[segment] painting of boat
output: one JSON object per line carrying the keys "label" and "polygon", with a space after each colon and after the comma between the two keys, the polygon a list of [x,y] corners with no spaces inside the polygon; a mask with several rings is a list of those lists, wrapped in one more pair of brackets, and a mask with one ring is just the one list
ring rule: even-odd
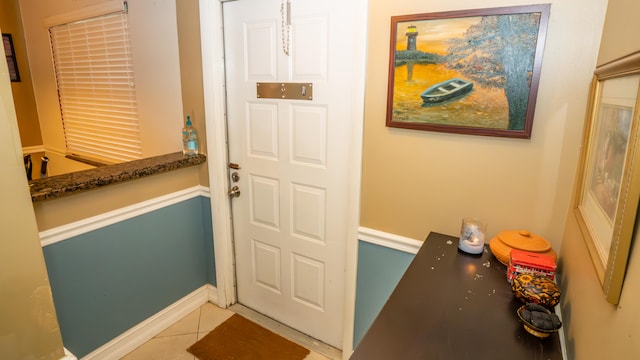
{"label": "painting of boat", "polygon": [[434,85],[428,88],[420,95],[424,103],[433,104],[456,98],[468,93],[473,87],[473,83],[468,81],[457,78],[454,78]]}

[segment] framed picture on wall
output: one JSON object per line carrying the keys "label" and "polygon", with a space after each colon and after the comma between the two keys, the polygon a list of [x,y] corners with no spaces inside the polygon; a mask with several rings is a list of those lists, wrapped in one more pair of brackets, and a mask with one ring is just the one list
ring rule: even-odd
{"label": "framed picture on wall", "polygon": [[390,127],[466,134],[521,138],[530,138],[532,128],[550,5],[537,5],[508,7],[396,16],[391,18],[391,36],[386,125]]}
{"label": "framed picture on wall", "polygon": [[9,70],[10,80],[13,82],[20,82],[20,77],[17,62],[14,49],[12,35],[10,34],[2,34],[3,44],[7,62]]}
{"label": "framed picture on wall", "polygon": [[640,166],[638,162],[640,139],[639,120],[640,56],[639,52],[597,68],[593,79],[590,100],[590,106],[585,127],[575,209],[576,217],[607,300],[614,304],[618,303],[625,275],[628,256],[634,232],[634,228],[640,197]]}

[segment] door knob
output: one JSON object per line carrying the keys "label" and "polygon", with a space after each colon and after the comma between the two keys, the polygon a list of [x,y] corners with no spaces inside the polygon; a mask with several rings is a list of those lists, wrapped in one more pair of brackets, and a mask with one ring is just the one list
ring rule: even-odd
{"label": "door knob", "polygon": [[233,198],[235,197],[239,197],[240,195],[240,190],[238,186],[233,186],[228,192],[229,197]]}

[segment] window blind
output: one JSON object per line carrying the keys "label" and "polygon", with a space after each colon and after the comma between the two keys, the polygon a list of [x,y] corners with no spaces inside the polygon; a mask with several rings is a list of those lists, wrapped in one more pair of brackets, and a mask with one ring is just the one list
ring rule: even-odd
{"label": "window blind", "polygon": [[117,13],[66,24],[54,26],[49,29],[67,152],[71,154],[109,162],[119,162],[142,158],[141,140],[136,101],[135,80],[126,13]]}

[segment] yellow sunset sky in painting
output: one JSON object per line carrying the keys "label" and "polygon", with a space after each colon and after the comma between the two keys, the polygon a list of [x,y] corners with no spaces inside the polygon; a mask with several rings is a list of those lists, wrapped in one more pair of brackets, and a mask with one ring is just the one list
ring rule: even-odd
{"label": "yellow sunset sky in painting", "polygon": [[397,28],[396,50],[400,51],[406,50],[407,44],[406,32],[410,25],[415,25],[418,33],[417,42],[417,49],[424,52],[435,53],[442,55],[446,55],[448,46],[446,41],[449,39],[462,36],[469,27],[480,22],[481,17],[464,17],[466,18],[444,19],[409,21],[398,23]]}

